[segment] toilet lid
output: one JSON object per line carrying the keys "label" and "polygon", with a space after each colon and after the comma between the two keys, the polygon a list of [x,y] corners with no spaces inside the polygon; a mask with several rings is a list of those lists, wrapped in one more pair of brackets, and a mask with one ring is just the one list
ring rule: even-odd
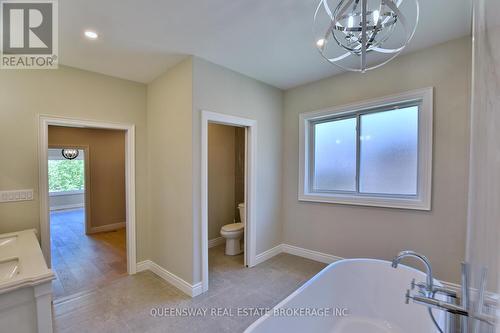
{"label": "toilet lid", "polygon": [[232,223],[234,224],[230,224],[224,225],[221,229],[222,231],[229,232],[239,231],[244,229],[244,224],[242,223]]}

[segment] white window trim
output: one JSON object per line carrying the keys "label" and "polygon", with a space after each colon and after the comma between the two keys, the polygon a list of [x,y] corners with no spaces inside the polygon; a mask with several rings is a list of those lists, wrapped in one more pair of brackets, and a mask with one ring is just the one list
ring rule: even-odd
{"label": "white window trim", "polygon": [[[429,87],[398,94],[331,108],[300,114],[299,133],[299,190],[298,200],[303,201],[340,204],[370,206],[407,209],[422,210],[431,210],[432,174],[433,115],[433,88]],[[311,191],[309,175],[312,163],[310,151],[311,147],[311,123],[316,121],[334,116],[346,115],[367,109],[408,102],[420,101],[419,123],[418,176],[417,183],[418,193],[416,197],[399,197],[334,193],[320,193]]]}

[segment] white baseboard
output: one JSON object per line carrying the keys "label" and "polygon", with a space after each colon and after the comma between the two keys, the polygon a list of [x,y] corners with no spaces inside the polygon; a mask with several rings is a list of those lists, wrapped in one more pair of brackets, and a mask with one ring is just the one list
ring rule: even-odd
{"label": "white baseboard", "polygon": [[447,282],[448,281],[443,281],[439,280],[443,285],[446,288],[454,291],[458,294],[462,293],[461,292],[461,286],[455,283]]}
{"label": "white baseboard", "polygon": [[121,229],[126,228],[126,222],[121,222],[119,223],[110,224],[106,225],[97,227],[91,227],[89,231],[89,234],[93,234],[96,233],[113,231]]}
{"label": "white baseboard", "polygon": [[201,282],[197,283],[193,285],[187,282],[181,278],[162,267],[150,260],[147,260],[137,263],[137,272],[149,270],[167,282],[171,284],[189,296],[194,297],[200,295],[202,292],[202,286]]}
{"label": "white baseboard", "polygon": [[[344,259],[344,258],[332,255],[287,244],[280,244],[256,256],[255,265],[262,263],[281,253],[287,253],[293,255],[328,264]],[[443,286],[460,294],[461,290],[461,286],[455,283],[440,280]]]}
{"label": "white baseboard", "polygon": [[149,260],[143,260],[145,261],[138,262],[136,265],[136,272],[140,272],[144,271],[149,270],[150,265],[151,261]]}
{"label": "white baseboard", "polygon": [[257,265],[268,260],[277,255],[283,252],[282,249],[282,245],[284,244],[280,244],[262,253],[258,254],[255,258],[254,266],[255,265]]}
{"label": "white baseboard", "polygon": [[70,210],[75,209],[85,208],[84,204],[71,204],[69,205],[62,205],[54,206],[50,207],[50,211],[51,211]]}
{"label": "white baseboard", "polygon": [[208,240],[208,248],[211,248],[225,243],[225,238],[221,236],[221,237],[216,238]]}
{"label": "white baseboard", "polygon": [[199,282],[191,286],[191,292],[190,296],[193,297],[195,297],[202,294],[203,292],[202,282]]}
{"label": "white baseboard", "polygon": [[332,263],[339,260],[342,260],[343,258],[332,255],[319,252],[287,244],[281,244],[264,252],[256,256],[256,265],[268,260],[273,257],[281,253],[286,253],[309,259],[320,262],[328,264]]}
{"label": "white baseboard", "polygon": [[338,261],[343,259],[343,258],[329,254],[322,253],[317,251],[307,249],[291,245],[285,244],[281,244],[282,252],[298,256],[316,261],[328,264]]}
{"label": "white baseboard", "polygon": [[[497,305],[500,298],[500,294],[490,291],[486,290],[484,294],[484,304],[489,307],[493,308],[497,308]],[[439,280],[443,285],[444,287],[448,289],[456,292],[459,297],[462,297],[462,287],[460,284]],[[469,287],[470,298],[475,299],[479,296],[480,290],[476,288]]]}
{"label": "white baseboard", "polygon": [[[332,255],[287,244],[280,244],[256,256],[255,261],[255,265],[262,263],[281,253],[287,253],[293,255],[328,264],[338,261],[344,258]],[[202,283],[190,284],[181,278],[172,273],[150,260],[147,260],[137,263],[137,272],[149,270],[166,281],[182,291],[189,296],[194,297],[202,294]],[[454,283],[444,281],[440,281],[444,286],[459,293],[460,293],[460,286]]]}

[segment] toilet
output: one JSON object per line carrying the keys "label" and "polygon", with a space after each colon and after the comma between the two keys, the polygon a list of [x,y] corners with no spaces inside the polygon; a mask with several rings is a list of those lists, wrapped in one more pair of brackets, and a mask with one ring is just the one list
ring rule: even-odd
{"label": "toilet", "polygon": [[240,244],[241,239],[244,233],[244,228],[246,215],[245,214],[245,204],[241,202],[238,206],[241,222],[237,223],[228,224],[223,226],[220,231],[221,236],[225,238],[226,242],[225,255],[237,255],[242,253],[243,251]]}

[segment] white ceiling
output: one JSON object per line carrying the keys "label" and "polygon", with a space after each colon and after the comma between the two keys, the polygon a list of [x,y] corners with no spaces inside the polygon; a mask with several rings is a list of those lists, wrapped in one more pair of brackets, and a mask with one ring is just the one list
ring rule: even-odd
{"label": "white ceiling", "polygon": [[[149,82],[188,55],[197,56],[280,88],[285,89],[339,73],[336,67],[325,62],[315,49],[312,30],[312,19],[318,0],[69,0],[61,0],[59,4],[59,49],[61,63],[71,66],[144,83]],[[471,9],[470,0],[420,0],[420,19],[416,34],[405,53],[470,34]],[[83,37],[83,30],[91,28],[97,31],[101,37],[96,41],[89,41]]]}

